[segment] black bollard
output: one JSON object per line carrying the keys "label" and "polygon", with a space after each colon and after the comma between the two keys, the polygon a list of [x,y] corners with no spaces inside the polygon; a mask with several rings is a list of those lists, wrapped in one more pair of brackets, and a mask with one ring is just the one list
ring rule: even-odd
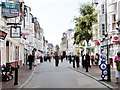
{"label": "black bollard", "polygon": [[111,75],[110,68],[110,64],[107,64],[107,81],[111,81]]}
{"label": "black bollard", "polygon": [[15,67],[15,80],[14,85],[18,85],[18,67]]}

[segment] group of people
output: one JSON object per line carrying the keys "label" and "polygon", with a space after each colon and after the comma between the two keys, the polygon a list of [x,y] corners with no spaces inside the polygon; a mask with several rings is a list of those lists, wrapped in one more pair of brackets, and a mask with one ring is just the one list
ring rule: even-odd
{"label": "group of people", "polygon": [[[92,67],[90,65],[90,59],[91,61],[91,65],[98,65],[98,67],[103,57],[105,61],[107,58],[106,54],[105,54],[102,52],[100,56],[97,52],[94,58],[94,56],[89,56],[87,53],[85,56],[85,53],[82,57],[82,67],[85,68],[86,68],[86,72],[88,72],[88,67]],[[108,59],[108,63],[111,65],[109,66],[113,68],[113,62],[115,62],[115,67],[114,65],[115,71],[116,84],[118,84],[118,83],[120,76],[120,51],[118,51],[116,56],[114,58],[110,58]]]}
{"label": "group of people", "polygon": [[33,69],[32,68],[33,63],[35,65],[37,65],[38,62],[41,63],[43,62],[43,58],[42,55],[38,56],[37,56],[30,54],[29,53],[27,60],[27,61],[29,64],[29,69]]}
{"label": "group of people", "polygon": [[[82,55],[82,67],[86,69],[86,72],[88,72],[88,68],[91,68],[91,65],[96,65],[97,65],[98,67],[99,63],[101,57],[97,52],[95,56],[93,55],[90,56],[87,52],[86,54]],[[59,56],[58,53],[55,53],[53,57],[55,61],[55,66],[58,67],[60,58],[62,63],[63,61],[63,59],[66,58],[66,60],[69,60],[70,65],[72,61],[73,63],[73,67],[74,69],[76,65],[77,69],[80,65],[79,66],[80,60],[80,59],[78,55],[73,55],[63,56],[65,57],[61,56],[63,55]],[[120,51],[118,52],[117,53],[117,54],[114,59],[115,65],[115,71],[116,83],[118,83],[118,79],[120,76]],[[35,58],[35,56],[34,56],[30,54],[28,55],[29,69],[32,69],[32,63],[34,62]],[[112,65],[113,68],[113,59],[111,58],[109,58],[109,62],[111,66]],[[40,62],[42,63],[44,58],[42,56],[40,57],[39,58]],[[89,63],[91,62],[91,64]]]}
{"label": "group of people", "polygon": [[68,60],[70,64],[73,62],[73,67],[74,69],[76,65],[77,69],[80,65],[79,66],[80,59],[78,55],[70,55],[72,54],[68,55],[66,59]]}

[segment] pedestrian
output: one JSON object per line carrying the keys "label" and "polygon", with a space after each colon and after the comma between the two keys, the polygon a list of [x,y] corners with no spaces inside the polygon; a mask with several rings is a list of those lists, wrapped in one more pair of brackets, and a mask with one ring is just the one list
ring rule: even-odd
{"label": "pedestrian", "polygon": [[71,57],[73,64],[73,68],[75,68],[75,64],[76,58],[75,57],[77,56],[73,55],[72,54],[72,59]]}
{"label": "pedestrian", "polygon": [[43,61],[43,58],[41,54],[40,56],[40,63],[44,62]]}
{"label": "pedestrian", "polygon": [[99,55],[100,54],[96,53],[95,58],[95,65],[99,66],[98,65],[99,59]]}
{"label": "pedestrian", "polygon": [[66,61],[68,57],[66,54]]}
{"label": "pedestrian", "polygon": [[55,66],[58,67],[59,61],[59,57],[57,52],[56,52],[54,57],[55,59]]}
{"label": "pedestrian", "polygon": [[113,68],[113,58],[109,58],[109,62],[111,67]]}
{"label": "pedestrian", "polygon": [[72,57],[71,54],[68,56],[69,61],[70,65],[72,61]]}
{"label": "pedestrian", "polygon": [[83,54],[82,57],[82,67],[85,68],[85,54]]}
{"label": "pedestrian", "polygon": [[34,60],[34,65],[36,66],[38,63],[38,54],[36,50]]}
{"label": "pedestrian", "polygon": [[76,62],[76,67],[79,68],[79,63],[80,59],[79,61],[79,55],[77,55],[75,56]]}
{"label": "pedestrian", "polygon": [[120,76],[120,69],[119,71],[120,65],[120,51],[118,51],[117,53],[117,57],[116,55],[114,59],[115,65],[115,74],[116,80],[116,84],[118,84],[118,80]]}
{"label": "pedestrian", "polygon": [[86,53],[85,58],[85,64],[86,72],[88,72],[88,67],[90,67],[91,69],[90,62],[90,57],[88,53]]}
{"label": "pedestrian", "polygon": [[91,64],[94,65],[94,55],[91,55],[90,60],[91,58]]}
{"label": "pedestrian", "polygon": [[64,57],[62,56],[64,55],[60,55],[61,62],[63,62]]}
{"label": "pedestrian", "polygon": [[51,61],[51,56],[49,55],[48,54],[47,58],[49,61],[50,63]]}
{"label": "pedestrian", "polygon": [[34,56],[30,54],[28,56],[29,68],[30,69],[32,69],[32,64],[34,61]]}

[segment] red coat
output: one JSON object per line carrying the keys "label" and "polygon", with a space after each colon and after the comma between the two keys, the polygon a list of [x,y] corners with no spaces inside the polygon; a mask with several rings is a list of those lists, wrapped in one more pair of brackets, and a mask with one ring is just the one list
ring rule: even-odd
{"label": "red coat", "polygon": [[94,55],[90,55],[92,56],[89,58],[94,59]]}

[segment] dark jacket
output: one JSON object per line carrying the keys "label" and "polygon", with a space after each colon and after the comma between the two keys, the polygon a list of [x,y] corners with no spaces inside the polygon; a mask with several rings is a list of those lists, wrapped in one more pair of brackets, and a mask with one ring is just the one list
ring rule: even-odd
{"label": "dark jacket", "polygon": [[28,57],[28,62],[34,62],[34,56],[30,54]]}

